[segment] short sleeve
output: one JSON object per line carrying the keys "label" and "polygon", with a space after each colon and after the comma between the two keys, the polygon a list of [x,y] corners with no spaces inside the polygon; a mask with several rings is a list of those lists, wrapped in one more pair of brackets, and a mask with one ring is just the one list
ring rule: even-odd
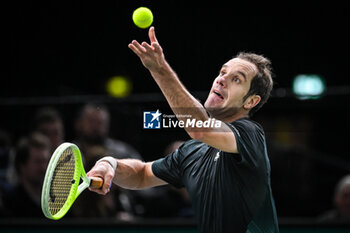
{"label": "short sleeve", "polygon": [[152,166],[152,170],[155,176],[178,188],[180,188],[184,186],[182,180],[182,174],[180,166],[181,162],[182,155],[180,151],[181,150],[177,150],[175,151],[164,158],[159,159],[153,162]]}
{"label": "short sleeve", "polygon": [[227,124],[231,129],[235,135],[239,157],[238,161],[242,161],[244,160],[247,162],[252,163],[257,166],[256,162],[262,158],[256,157],[264,154],[265,143],[264,138],[264,134],[262,128],[256,123],[250,120],[246,119],[241,119],[229,124]]}

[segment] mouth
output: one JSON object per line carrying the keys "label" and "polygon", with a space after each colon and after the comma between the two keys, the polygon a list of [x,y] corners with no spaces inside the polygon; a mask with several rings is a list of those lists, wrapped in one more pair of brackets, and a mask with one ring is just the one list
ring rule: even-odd
{"label": "mouth", "polygon": [[216,90],[214,90],[213,93],[217,95],[219,98],[224,99],[223,95]]}

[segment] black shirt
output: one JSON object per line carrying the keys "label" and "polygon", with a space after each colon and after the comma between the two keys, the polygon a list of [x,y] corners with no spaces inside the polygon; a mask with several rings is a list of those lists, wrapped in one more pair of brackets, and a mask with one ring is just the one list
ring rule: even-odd
{"label": "black shirt", "polygon": [[199,232],[203,233],[246,232],[278,232],[277,219],[270,183],[270,166],[266,146],[264,133],[260,125],[244,117],[228,125],[235,135],[239,154],[235,154],[224,152],[196,140],[190,140],[186,142],[177,150],[171,154],[154,162],[152,166],[153,173],[161,179],[177,187],[186,187],[189,193],[195,211]]}

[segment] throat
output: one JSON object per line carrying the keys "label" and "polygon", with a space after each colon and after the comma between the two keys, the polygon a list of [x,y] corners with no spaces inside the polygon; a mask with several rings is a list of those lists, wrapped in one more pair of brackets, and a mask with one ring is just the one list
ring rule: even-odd
{"label": "throat", "polygon": [[216,118],[214,119],[220,120],[224,122],[232,122],[238,119],[248,117],[248,114],[246,114],[242,113],[242,109],[240,108],[235,107],[231,107],[229,108],[207,108],[207,110],[211,117]]}

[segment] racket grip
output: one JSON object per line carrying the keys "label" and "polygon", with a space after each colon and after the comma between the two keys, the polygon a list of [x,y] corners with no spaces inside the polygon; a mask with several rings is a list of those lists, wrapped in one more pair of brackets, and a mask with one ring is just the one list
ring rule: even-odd
{"label": "racket grip", "polygon": [[97,188],[97,189],[102,187],[104,182],[103,183],[103,179],[99,177],[91,177],[90,187],[93,188]]}

